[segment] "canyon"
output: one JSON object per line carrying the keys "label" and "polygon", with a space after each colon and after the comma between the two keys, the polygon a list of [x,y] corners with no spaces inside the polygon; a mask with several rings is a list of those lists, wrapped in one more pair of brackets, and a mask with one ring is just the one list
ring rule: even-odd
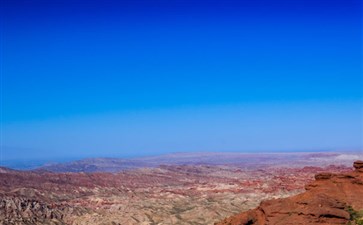
{"label": "canyon", "polygon": [[143,224],[213,224],[226,218],[258,207],[261,202],[303,194],[308,184],[316,179],[316,174],[352,173],[352,162],[362,157],[362,153],[292,153],[270,154],[206,153],[180,153],[172,155],[152,157],[131,160],[106,158],[89,159],[61,164],[46,165],[32,171],[23,171],[0,167],[0,224],[120,224],[124,225]]}

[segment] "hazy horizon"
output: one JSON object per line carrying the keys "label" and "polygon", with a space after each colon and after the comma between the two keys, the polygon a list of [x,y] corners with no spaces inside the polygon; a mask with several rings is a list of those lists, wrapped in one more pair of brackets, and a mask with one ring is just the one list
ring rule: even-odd
{"label": "hazy horizon", "polygon": [[[172,161],[176,159],[181,160],[183,165],[193,165],[196,161],[201,160],[201,165],[206,164],[202,161],[209,157],[220,157],[224,158],[226,157],[232,159],[233,157],[246,156],[250,159],[261,157],[261,158],[274,156],[287,157],[294,156],[295,160],[297,155],[302,161],[305,155],[311,155],[312,157],[317,154],[322,155],[326,154],[330,156],[336,154],[336,160],[353,160],[363,156],[363,151],[360,149],[346,149],[342,150],[336,149],[309,149],[311,150],[263,151],[196,151],[182,152],[154,153],[138,155],[138,154],[123,155],[113,154],[112,155],[108,154],[71,156],[54,156],[50,158],[46,156],[45,157],[25,158],[19,157],[11,159],[2,160],[2,164],[0,166],[18,170],[29,170],[38,169],[53,165],[55,166],[60,165],[66,165],[80,162],[85,163],[90,165],[97,164],[97,161],[106,159],[115,160],[123,160],[117,165],[122,165],[123,163],[132,162],[135,160],[139,162],[148,162],[163,159],[164,163],[156,165],[171,165],[178,164]],[[232,162],[228,161],[228,160],[221,163],[221,166]],[[239,162],[243,164],[243,160]],[[142,166],[147,168],[149,166]],[[334,163],[332,159],[331,163]]]}
{"label": "hazy horizon", "polygon": [[15,160],[21,161],[108,156],[124,157],[167,154],[173,152],[243,152],[363,150],[363,133],[362,22],[361,2],[357,0],[317,1],[308,0],[246,1],[88,1],[84,0],[46,1],[41,0],[27,1],[2,1],[1,32],[1,162]]}

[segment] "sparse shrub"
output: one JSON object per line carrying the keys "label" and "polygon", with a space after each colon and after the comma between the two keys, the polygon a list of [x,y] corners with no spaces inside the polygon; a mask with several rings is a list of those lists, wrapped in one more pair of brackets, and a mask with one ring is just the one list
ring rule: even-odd
{"label": "sparse shrub", "polygon": [[359,225],[363,225],[363,210],[358,211],[354,210],[351,206],[348,206],[346,209],[346,210],[350,215],[350,222],[349,220],[348,225],[354,225],[352,224]]}

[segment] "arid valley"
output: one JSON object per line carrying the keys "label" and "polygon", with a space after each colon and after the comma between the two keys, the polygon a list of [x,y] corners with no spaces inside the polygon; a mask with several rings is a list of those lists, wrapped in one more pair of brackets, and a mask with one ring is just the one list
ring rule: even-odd
{"label": "arid valley", "polygon": [[0,224],[118,224],[122,225],[153,224],[185,224],[204,225],[217,223],[227,217],[255,208],[264,200],[282,198],[303,193],[307,184],[314,180],[315,173],[339,173],[350,172],[354,161],[363,158],[361,153],[280,153],[258,154],[223,153],[179,153],[167,155],[128,160],[106,158],[90,159],[60,164],[47,165],[31,171],[24,171],[0,168]]}

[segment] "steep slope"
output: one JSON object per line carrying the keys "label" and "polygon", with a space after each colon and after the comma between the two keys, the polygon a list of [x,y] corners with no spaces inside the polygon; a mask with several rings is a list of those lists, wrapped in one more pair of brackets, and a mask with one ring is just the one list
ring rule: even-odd
{"label": "steep slope", "polygon": [[301,224],[322,224],[326,225],[337,224],[363,224],[363,161],[356,161],[354,164],[355,171],[341,174],[323,173],[315,175],[315,181],[305,186],[306,192],[289,198],[268,200],[262,202],[258,208],[244,212],[228,218],[215,225],[285,225],[292,224],[296,225]]}

